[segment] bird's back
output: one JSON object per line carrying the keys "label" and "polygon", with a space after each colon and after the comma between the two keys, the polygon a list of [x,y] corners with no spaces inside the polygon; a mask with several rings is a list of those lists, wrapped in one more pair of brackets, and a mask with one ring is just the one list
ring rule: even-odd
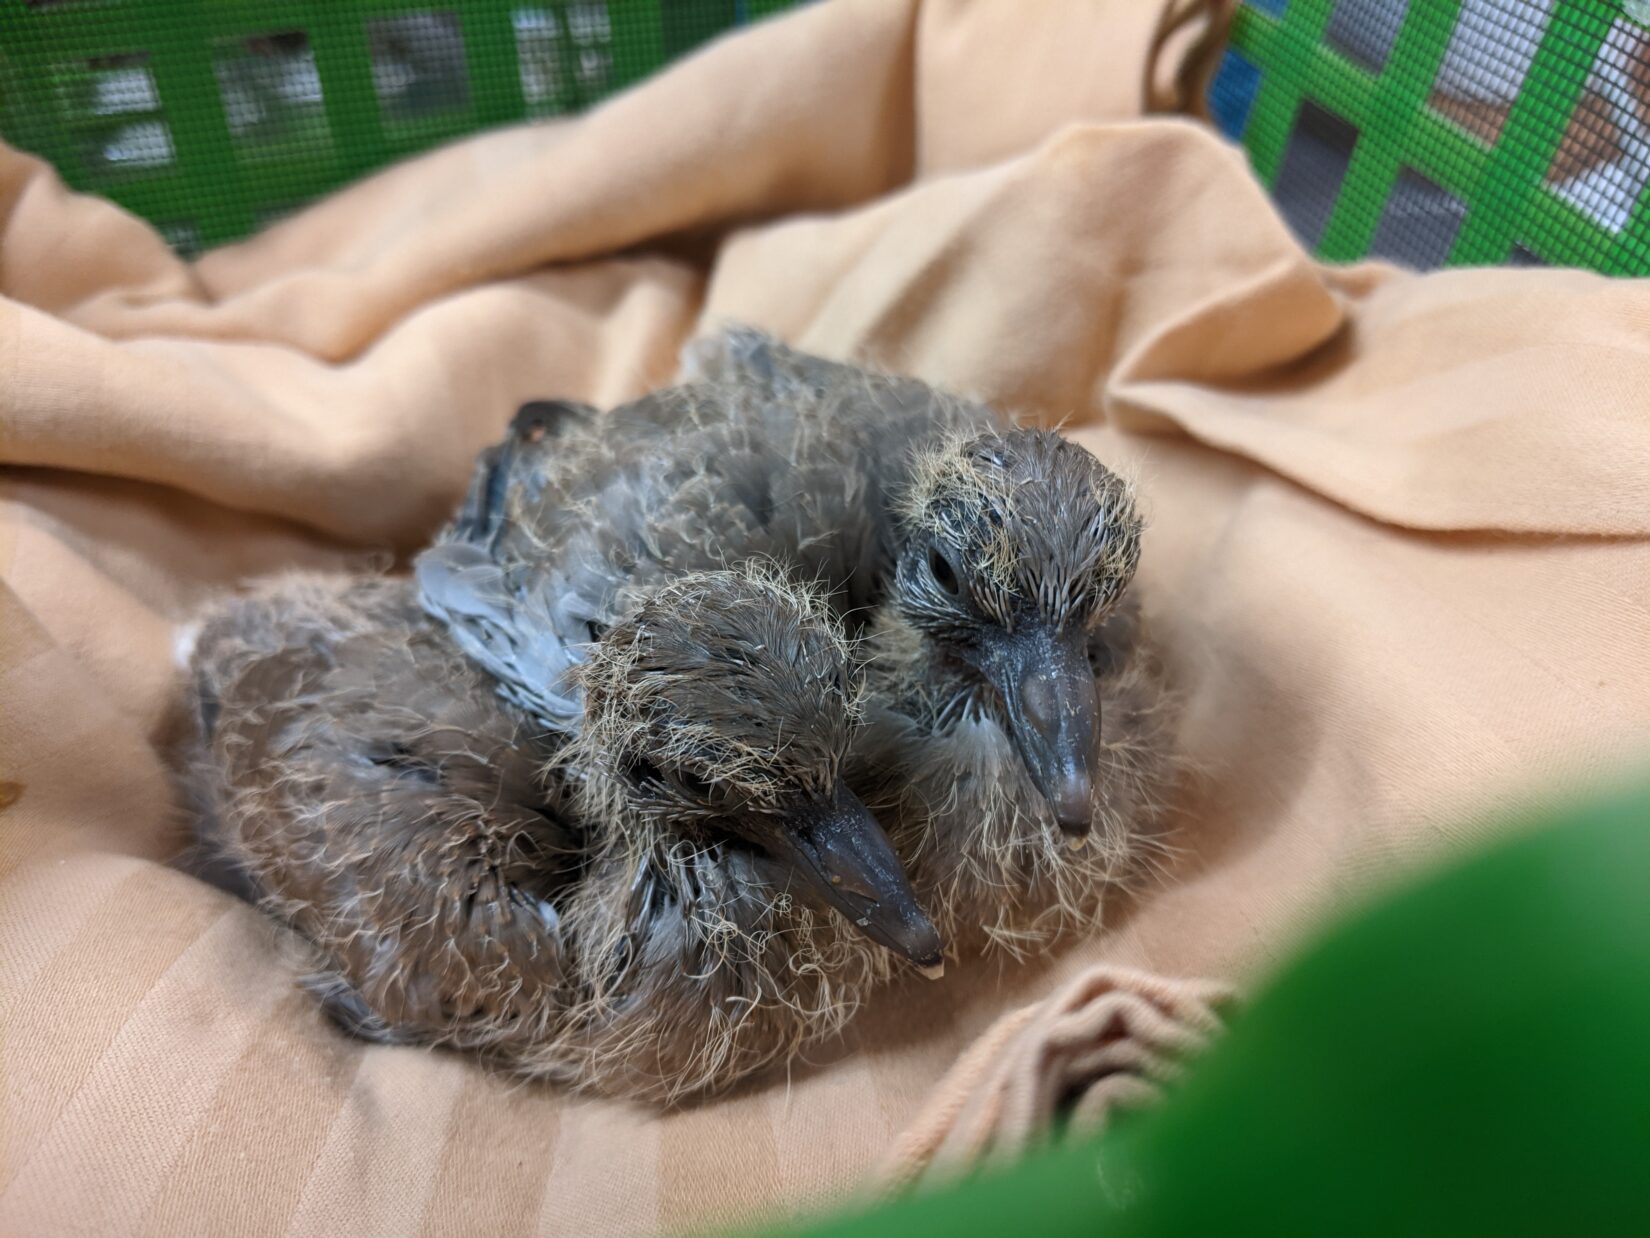
{"label": "bird's back", "polygon": [[843,594],[846,605],[860,613],[880,600],[897,533],[900,500],[911,484],[917,453],[947,440],[1002,429],[1007,422],[987,405],[953,396],[914,378],[894,376],[801,352],[751,328],[732,327],[690,345],[684,352],[684,374],[712,407],[757,428],[796,476],[799,500],[786,526],[802,563]]}
{"label": "bird's back", "polygon": [[449,627],[461,649],[494,677],[503,696],[555,727],[576,731],[582,709],[570,672],[596,638],[626,612],[639,591],[683,573],[768,558],[827,588],[840,611],[860,621],[880,601],[891,565],[899,501],[918,448],[1002,425],[988,407],[950,397],[914,379],[896,378],[801,353],[755,331],[737,327],[689,348],[684,382],[603,414],[575,404],[526,405],[499,445],[483,454],[459,517],[419,559],[416,569],[422,604]]}
{"label": "bird's back", "polygon": [[423,606],[448,626],[462,649],[497,680],[502,695],[554,726],[576,730],[581,706],[568,672],[585,657],[586,647],[625,614],[642,591],[687,573],[760,558],[787,559],[789,546],[776,519],[784,499],[788,474],[761,433],[730,418],[705,416],[694,391],[671,388],[609,414],[574,417],[556,433],[521,443],[521,418],[479,464],[460,516],[419,559],[415,570]]}

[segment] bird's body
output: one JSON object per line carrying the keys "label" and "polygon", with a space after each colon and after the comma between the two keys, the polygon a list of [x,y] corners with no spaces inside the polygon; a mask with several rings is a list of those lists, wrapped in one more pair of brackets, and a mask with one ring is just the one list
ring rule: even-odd
{"label": "bird's body", "polygon": [[[692,469],[706,498],[691,527],[718,531],[711,555],[758,554],[791,561],[804,578],[820,581],[865,640],[867,720],[849,779],[884,821],[924,907],[955,946],[971,938],[1018,951],[1094,921],[1105,892],[1161,850],[1163,802],[1176,771],[1174,697],[1128,588],[1137,561],[1141,528],[1130,488],[1085,451],[1049,432],[1017,428],[993,409],[923,383],[805,354],[749,329],[734,328],[690,344],[684,356],[684,383],[579,423],[577,451],[597,460],[635,459],[661,470]],[[554,512],[517,521],[546,533],[494,557],[517,564],[566,517]],[[637,489],[632,478],[620,491],[632,504]]]}
{"label": "bird's body", "polygon": [[782,515],[772,523],[779,541],[770,552],[795,560],[803,577],[821,582],[855,627],[868,628],[879,605],[887,598],[902,539],[902,515],[925,463],[943,448],[1002,430],[1007,422],[989,406],[950,395],[916,379],[880,373],[802,353],[748,328],[733,328],[691,343],[684,352],[684,385],[608,414],[609,434],[635,436],[639,422],[658,424],[657,434],[680,435],[682,421],[667,414],[671,406],[693,410],[694,433],[735,433],[751,444],[772,472],[787,479]]}
{"label": "bird's body", "polygon": [[821,598],[773,563],[776,474],[737,452],[739,433],[662,452],[655,443],[606,439],[581,405],[528,406],[496,447],[483,454],[456,520],[416,563],[416,581],[298,579],[220,609],[204,623],[191,660],[206,746],[196,774],[211,808],[218,847],[272,909],[319,948],[313,987],[347,1026],[381,1038],[477,1048],[523,1071],[606,1092],[666,1100],[719,1087],[834,1032],[902,954],[924,968],[938,965],[942,946],[875,820],[842,781],[861,710],[847,637]]}
{"label": "bird's body", "polygon": [[[555,904],[582,868],[583,839],[541,774],[549,755],[532,731],[504,709],[484,678],[418,610],[405,582],[375,577],[293,576],[210,612],[203,620],[190,659],[200,716],[201,750],[192,770],[206,810],[205,841],[242,873],[264,906],[317,946],[322,965],[312,983],[340,1018],[384,1038],[428,1039],[492,1049],[513,1020],[532,1020],[555,1008],[564,981],[561,930]],[[512,978],[497,986],[501,963]]]}
{"label": "bird's body", "polygon": [[913,450],[924,442],[987,428],[996,415],[983,406],[941,399],[925,384],[834,366],[864,383],[853,389],[778,370],[771,386],[741,381],[704,381],[663,389],[603,414],[579,405],[547,401],[526,406],[518,419],[516,441],[483,458],[459,519],[420,557],[416,570],[425,607],[450,626],[461,647],[494,675],[507,697],[554,725],[573,727],[581,707],[566,672],[641,590],[676,574],[756,559],[782,564],[797,578],[825,586],[837,610],[858,624],[868,619],[889,565],[893,509]]}
{"label": "bird's body", "polygon": [[[206,623],[192,661],[208,741],[200,770],[224,848],[274,909],[321,948],[317,986],[333,1010],[366,1034],[479,1048],[526,1071],[609,1092],[666,1099],[722,1085],[835,1030],[901,954],[924,966],[938,962],[942,938],[918,904],[926,899],[948,928],[1015,948],[1087,919],[1151,829],[1169,750],[1161,678],[1123,597],[1138,555],[1140,526],[1128,488],[1080,448],[923,385],[809,357],[737,331],[695,351],[691,381],[603,415],[566,403],[530,406],[480,463],[459,516],[416,565],[416,583],[299,581],[222,609]],[[841,616],[861,631],[872,702],[863,709]],[[851,787],[877,799],[899,844],[897,854]]]}
{"label": "bird's body", "polygon": [[751,849],[657,823],[619,832],[582,818],[556,748],[565,741],[501,700],[493,684],[418,607],[409,581],[383,578],[294,576],[216,609],[202,623],[192,656],[203,742],[192,772],[208,844],[242,874],[264,907],[313,943],[315,960],[307,983],[334,1017],[359,1034],[388,1041],[446,1045],[481,1052],[518,1071],[612,1094],[666,1101],[724,1085],[835,1031],[890,967],[891,957],[843,919],[794,895],[782,866]]}
{"label": "bird's body", "polygon": [[1175,772],[1175,698],[1135,602],[1124,594],[1137,562],[1141,525],[1129,487],[1082,449],[1046,431],[1019,429],[988,406],[944,393],[914,379],[888,376],[798,352],[752,330],[736,328],[689,345],[684,367],[701,425],[721,417],[767,439],[810,495],[795,519],[797,554],[866,624],[867,716],[850,779],[886,824],[922,902],[953,946],[974,939],[1020,951],[1094,921],[1107,888],[1130,877],[1161,848],[1163,803]]}
{"label": "bird's body", "polygon": [[[793,865],[805,885],[873,938],[923,967],[939,963],[939,941],[913,897],[879,825],[842,783],[843,764],[859,721],[859,686],[845,632],[820,595],[794,573],[796,476],[775,463],[768,439],[747,423],[723,420],[694,425],[690,392],[668,391],[604,418],[577,404],[525,405],[500,444],[482,455],[458,516],[414,566],[420,601],[464,653],[489,674],[499,695],[546,728],[568,736],[562,763],[574,784],[579,810],[607,834],[647,833],[663,820],[713,839],[729,832]],[[663,408],[681,414],[677,433],[666,438],[658,428]]]}

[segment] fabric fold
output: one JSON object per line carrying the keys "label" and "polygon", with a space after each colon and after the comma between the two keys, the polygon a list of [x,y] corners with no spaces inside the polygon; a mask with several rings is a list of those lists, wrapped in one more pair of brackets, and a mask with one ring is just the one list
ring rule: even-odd
{"label": "fabric fold", "polygon": [[[978,1033],[1097,967],[1249,983],[1355,892],[1482,836],[1484,802],[1583,785],[1650,749],[1650,423],[1641,410],[1650,369],[1650,287],[1559,270],[1408,272],[1377,264],[1330,269],[1301,251],[1235,148],[1194,123],[1138,116],[1157,7],[1129,0],[1076,0],[1038,12],[968,0],[830,0],[713,45],[586,117],[487,133],[386,170],[240,244],[183,263],[149,227],[104,201],[73,194],[37,159],[0,147],[0,1115],[0,1216],[9,1232],[133,1231],[186,1218],[203,1232],[338,1233],[370,1214],[375,1232],[621,1233],[693,1229],[743,1213],[821,1207],[855,1188]],[[1181,743],[1196,773],[1178,794],[1169,871],[1112,900],[1104,929],[1051,955],[1002,966],[974,958],[866,1007],[840,1046],[712,1104],[665,1114],[527,1088],[464,1059],[348,1041],[293,995],[292,950],[254,910],[165,867],[187,841],[164,761],[180,724],[171,628],[217,591],[283,569],[377,566],[425,541],[459,496],[475,456],[526,398],[566,396],[608,406],[670,380],[682,341],[724,319],[749,321],[806,348],[903,370],[1056,425],[1139,481],[1150,522],[1136,590],[1186,702]],[[1050,1094],[1031,1087],[970,1130],[1030,1129]],[[423,1166],[425,1190],[399,1191],[383,1167]],[[1090,1071],[1121,1064],[1074,1049],[1058,1060]]]}
{"label": "fabric fold", "polygon": [[1043,1000],[1005,1014],[966,1051],[929,1096],[913,1124],[897,1138],[879,1168],[878,1181],[889,1190],[940,1183],[987,1164],[1002,1166],[1059,1133],[1079,1136],[1097,1134],[1124,1110],[1152,1103],[1181,1070],[1187,1057],[1201,1051],[1224,1026],[1218,1010],[1234,998],[1232,987],[1218,982],[1160,977],[1102,965],[1082,973]]}

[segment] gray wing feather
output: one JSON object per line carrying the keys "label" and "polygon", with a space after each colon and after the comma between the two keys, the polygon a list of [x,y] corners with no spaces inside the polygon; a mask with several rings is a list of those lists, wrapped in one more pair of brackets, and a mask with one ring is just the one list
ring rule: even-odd
{"label": "gray wing feather", "polygon": [[416,560],[415,576],[423,609],[443,622],[462,652],[496,679],[502,696],[546,724],[564,731],[572,729],[580,708],[576,694],[565,686],[570,668],[583,658],[578,642],[568,641],[564,625],[556,623],[544,608],[544,596],[512,588],[506,568],[490,559],[483,548],[461,542],[445,542],[432,547]]}
{"label": "gray wing feather", "polygon": [[833,590],[839,609],[860,618],[881,598],[896,538],[896,497],[907,480],[914,450],[945,435],[1000,426],[991,409],[937,392],[916,380],[891,378],[795,351],[750,328],[732,328],[685,350],[687,382],[596,417],[581,405],[526,405],[503,443],[483,454],[459,517],[416,565],[422,604],[449,627],[460,647],[498,680],[500,693],[548,724],[568,731],[577,725],[581,702],[568,672],[583,660],[588,644],[625,612],[639,590],[670,576],[765,557],[781,561]]}

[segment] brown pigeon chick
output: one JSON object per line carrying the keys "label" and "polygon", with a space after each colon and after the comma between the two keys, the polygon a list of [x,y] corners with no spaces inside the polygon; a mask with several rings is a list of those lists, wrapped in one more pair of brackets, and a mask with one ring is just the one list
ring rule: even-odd
{"label": "brown pigeon chick", "polygon": [[[858,833],[864,812],[840,781],[857,713],[844,638],[814,597],[771,572],[707,570],[649,590],[589,649],[580,669],[584,722],[572,741],[501,700],[495,685],[422,610],[407,580],[291,576],[207,615],[189,653],[202,741],[191,771],[206,838],[240,872],[266,908],[312,943],[316,967],[306,982],[336,1018],[364,1037],[478,1050],[516,1070],[585,1089],[666,1102],[723,1086],[835,1032],[892,963],[878,936],[937,959],[939,946],[879,832]],[[795,724],[781,736],[768,723],[776,716]]]}
{"label": "brown pigeon chick", "polygon": [[[660,774],[678,790],[739,807],[730,824],[757,810],[789,824],[759,843],[865,934],[926,970],[939,962],[939,940],[895,861],[880,825],[841,781],[836,752],[845,752],[855,722],[844,712],[856,689],[840,621],[780,563],[785,545],[775,488],[787,483],[734,436],[685,434],[664,445],[640,436],[605,434],[584,406],[549,401],[523,407],[500,443],[482,454],[457,517],[414,563],[419,602],[513,707],[574,741],[566,748],[567,774],[593,792],[587,763],[611,759],[612,733],[593,726],[585,694],[616,650],[614,632],[633,628],[638,606],[675,608],[641,632],[657,659],[638,662],[644,676],[630,700],[637,707],[669,688],[670,711],[637,775]],[[606,798],[592,808],[605,829],[620,831],[647,803]],[[748,781],[767,762],[780,771],[804,756],[815,763],[772,787]],[[720,595],[704,594],[706,581],[721,582]]]}

